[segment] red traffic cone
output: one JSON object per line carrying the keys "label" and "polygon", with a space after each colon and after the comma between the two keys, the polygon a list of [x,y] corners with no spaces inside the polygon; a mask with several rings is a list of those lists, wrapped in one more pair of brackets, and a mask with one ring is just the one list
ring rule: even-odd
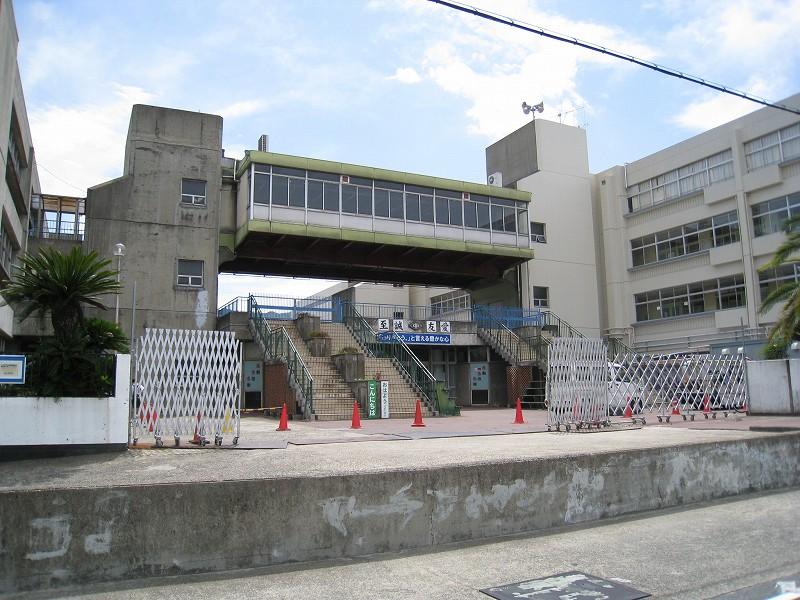
{"label": "red traffic cone", "polygon": [[352,417],[351,424],[351,429],[358,429],[362,428],[361,424],[359,406],[357,401],[354,401]]}
{"label": "red traffic cone", "polygon": [[421,404],[418,398],[416,404],[414,422],[412,423],[412,427],[425,427],[422,416],[421,408]]}
{"label": "red traffic cone", "polygon": [[524,424],[525,422],[523,416],[521,404],[521,398],[517,398],[516,405],[516,410],[515,419],[513,424]]}
{"label": "red traffic cone", "polygon": [[672,408],[671,415],[680,416],[681,414],[680,409],[676,400],[673,400],[673,404]]}
{"label": "red traffic cone", "polygon": [[289,431],[288,422],[288,417],[287,406],[284,402],[283,405],[279,423],[279,425],[276,431]]}
{"label": "red traffic cone", "polygon": [[703,408],[702,412],[705,414],[709,414],[711,412],[710,405],[710,400],[708,394],[705,394],[703,400]]}
{"label": "red traffic cone", "polygon": [[201,418],[201,414],[202,413],[198,412],[197,417],[197,423],[195,429],[193,438],[190,441],[190,443],[197,444],[201,444],[202,440],[199,434],[199,429]]}
{"label": "red traffic cone", "polygon": [[633,417],[633,413],[630,404],[630,396],[628,396],[626,402],[626,407],[624,411],[623,416],[625,418],[631,418]]}

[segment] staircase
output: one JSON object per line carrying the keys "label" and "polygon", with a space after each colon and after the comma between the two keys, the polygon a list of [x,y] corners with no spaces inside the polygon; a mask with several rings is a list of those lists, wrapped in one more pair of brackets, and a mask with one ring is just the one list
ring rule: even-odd
{"label": "staircase", "polygon": [[313,378],[314,383],[313,392],[313,418],[317,420],[346,420],[351,419],[355,398],[348,384],[344,382],[329,357],[316,357],[312,356],[305,342],[297,330],[293,321],[270,321],[271,328],[284,327],[302,360]]}

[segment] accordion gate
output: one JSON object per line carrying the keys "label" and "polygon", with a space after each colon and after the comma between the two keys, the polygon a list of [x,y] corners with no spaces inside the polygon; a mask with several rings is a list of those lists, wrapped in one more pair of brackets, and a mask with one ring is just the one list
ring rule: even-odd
{"label": "accordion gate", "polygon": [[660,423],[674,418],[693,419],[698,415],[716,419],[720,413],[724,416],[747,411],[748,392],[744,357],[739,355],[689,354],[650,354],[622,353],[609,361],[604,340],[583,338],[556,338],[549,346],[546,395],[548,410],[548,428],[575,428],[608,425],[614,416],[645,424],[647,418],[656,418]]}
{"label": "accordion gate", "polygon": [[163,445],[163,437],[173,436],[177,447],[182,436],[190,437],[193,442],[204,445],[212,434],[216,445],[221,445],[225,434],[233,435],[233,444],[238,444],[240,428],[242,361],[241,344],[237,341],[233,332],[165,329],[146,329],[144,335],[139,339],[132,419],[132,436],[134,444],[142,437],[153,435],[157,447]]}

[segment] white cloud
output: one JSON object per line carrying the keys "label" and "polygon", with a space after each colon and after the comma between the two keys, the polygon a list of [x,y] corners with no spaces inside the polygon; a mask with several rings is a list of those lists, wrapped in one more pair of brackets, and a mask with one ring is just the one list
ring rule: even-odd
{"label": "white cloud", "polygon": [[[586,66],[600,66],[624,71],[630,69],[629,65],[600,54],[543,38],[505,25],[494,24],[478,17],[462,14],[439,6],[415,2],[385,3],[375,0],[369,6],[373,9],[395,8],[414,13],[416,23],[430,23],[426,38],[436,40],[424,47],[419,66],[425,77],[443,89],[466,100],[471,132],[494,140],[519,127],[529,118],[519,109],[523,100],[531,104],[544,100],[545,110],[544,117],[555,118],[560,111],[565,115],[564,121],[575,124],[575,107],[583,107],[590,112],[592,107],[577,88],[578,72]],[[541,9],[534,3],[523,0],[483,1],[485,9],[554,31],[561,32],[650,60],[656,56],[655,50],[618,28],[585,21],[573,20]],[[388,30],[385,35],[402,35],[398,31]]]}
{"label": "white cloud", "polygon": [[418,72],[413,67],[403,67],[396,70],[394,75],[387,77],[390,80],[396,80],[401,83],[408,84],[412,84],[419,83],[422,79]]}
{"label": "white cloud", "polygon": [[266,108],[266,103],[262,100],[254,99],[235,102],[210,112],[220,115],[225,119],[229,119],[251,115],[259,112]]}
{"label": "white cloud", "polygon": [[70,195],[85,195],[85,189],[121,175],[122,171],[126,133],[132,104],[150,102],[152,95],[139,88],[114,84],[113,96],[106,101],[68,107],[49,105],[39,109],[30,110],[29,117],[35,148],[37,162],[45,168],[39,171],[43,192]]}

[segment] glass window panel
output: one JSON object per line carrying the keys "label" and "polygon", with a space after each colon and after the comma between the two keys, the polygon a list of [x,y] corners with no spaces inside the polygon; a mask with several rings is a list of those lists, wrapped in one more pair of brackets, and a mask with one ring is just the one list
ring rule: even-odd
{"label": "glass window panel", "polygon": [[357,196],[356,187],[348,184],[343,184],[341,194],[341,209],[343,213],[355,214],[357,211]]}
{"label": "glass window panel", "polygon": [[442,197],[460,199],[462,198],[462,192],[452,191],[453,190],[440,189],[436,188],[436,197]]}
{"label": "glass window panel", "polygon": [[405,203],[406,205],[406,219],[410,221],[420,221],[420,215],[419,194],[406,193]]}
{"label": "glass window panel", "polygon": [[640,266],[645,264],[644,250],[640,248],[641,249],[634,249],[632,253],[633,266]]}
{"label": "glass window panel", "polygon": [[403,219],[404,212],[403,209],[403,193],[400,191],[390,191],[390,214],[391,218],[398,219]]}
{"label": "glass window panel", "polygon": [[477,216],[477,205],[472,202],[464,202],[464,226],[469,227],[476,228],[478,223]]}
{"label": "glass window panel", "polygon": [[700,251],[709,249],[713,247],[714,241],[713,234],[711,230],[703,230],[698,235],[699,243],[699,247]]}
{"label": "glass window panel", "polygon": [[434,223],[434,213],[433,198],[430,196],[421,195],[420,198],[420,220],[424,222],[430,223]]}
{"label": "glass window panel", "polygon": [[389,207],[389,190],[375,189],[374,196],[374,212],[376,217],[389,217],[390,212]]}
{"label": "glass window panel", "polygon": [[285,167],[273,166],[272,170],[273,174],[277,174],[291,176],[305,179],[306,175],[306,171],[302,169],[298,169]]}
{"label": "glass window panel", "polygon": [[504,214],[503,207],[495,205],[491,205],[491,215],[492,229],[496,231],[503,231],[504,223]]}
{"label": "glass window panel", "polygon": [[698,234],[690,234],[685,237],[685,245],[687,254],[691,254],[700,251],[700,242]]}
{"label": "glass window panel", "polygon": [[433,195],[434,191],[433,188],[429,187],[413,185],[406,185],[406,192],[412,192],[418,194]]}
{"label": "glass window panel", "polygon": [[373,183],[372,179],[354,176],[348,176],[351,184],[372,188]]}
{"label": "glass window panel", "polygon": [[328,183],[327,181],[324,185],[324,201],[323,206],[325,211],[339,212],[339,187],[338,183]]}
{"label": "glass window panel", "polygon": [[462,226],[462,200],[451,199],[449,202],[450,223],[451,225]]}
{"label": "glass window panel", "polygon": [[477,204],[476,208],[477,208],[478,227],[482,229],[490,229],[490,208],[488,204]]}
{"label": "glass window panel", "polygon": [[288,206],[288,178],[284,176],[272,176],[272,204],[280,206]]}
{"label": "glass window panel", "polygon": [[324,181],[339,183],[341,178],[340,175],[336,174],[314,171],[308,171],[308,179],[316,179]]}
{"label": "glass window panel", "polygon": [[358,214],[363,215],[372,215],[372,189],[365,187],[358,187]]}
{"label": "glass window panel", "polygon": [[477,203],[489,203],[489,197],[484,195],[476,194],[470,194],[470,200]]}
{"label": "glass window panel", "polygon": [[653,263],[657,261],[657,253],[655,245],[651,245],[644,248],[645,262],[647,264]]}
{"label": "glass window panel", "polygon": [[448,202],[447,198],[443,198],[437,197],[435,201],[436,213],[436,224],[449,224],[449,215]]}
{"label": "glass window panel", "polygon": [[253,199],[254,203],[264,205],[269,204],[269,196],[270,176],[266,174],[256,173],[254,175],[253,190],[254,197]]}
{"label": "glass window panel", "polygon": [[289,179],[289,205],[294,207],[305,208],[305,180],[292,178],[293,179]]}
{"label": "glass window panel", "polygon": [[510,232],[516,232],[516,212],[514,208],[504,208],[504,219],[505,231]]}
{"label": "glass window panel", "polygon": [[182,179],[182,194],[194,196],[206,196],[206,182],[202,180],[190,179]]}
{"label": "glass window panel", "polygon": [[403,184],[394,182],[375,180],[375,188],[381,188],[403,192]]}
{"label": "glass window panel", "polygon": [[310,180],[308,183],[308,208],[310,209],[323,210],[323,182]]}

